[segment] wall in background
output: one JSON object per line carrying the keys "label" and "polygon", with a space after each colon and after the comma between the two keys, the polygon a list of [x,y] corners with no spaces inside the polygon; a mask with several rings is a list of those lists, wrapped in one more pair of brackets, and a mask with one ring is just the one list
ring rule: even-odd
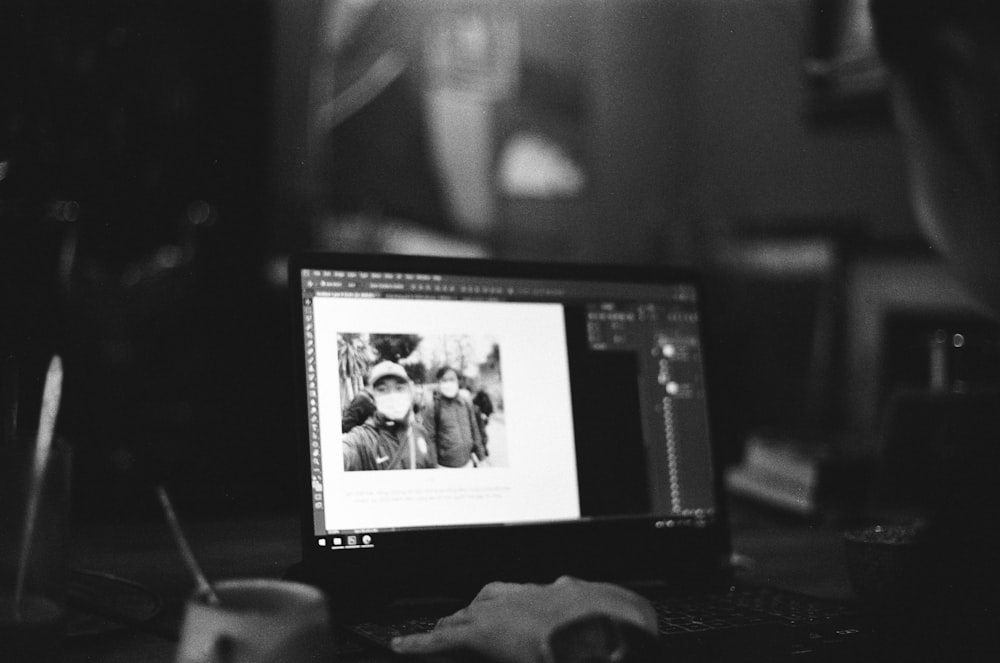
{"label": "wall in background", "polygon": [[[650,262],[701,262],[713,243],[747,220],[756,223],[849,223],[880,239],[913,238],[914,231],[905,197],[901,152],[889,126],[817,126],[807,113],[811,92],[803,64],[812,51],[811,3],[794,0],[628,0],[613,3],[582,0],[527,1],[440,0],[407,7],[422,17],[412,25],[426,25],[426,18],[440,11],[505,13],[517,17],[521,66],[541,67],[576,84],[584,96],[577,133],[586,185],[581,196],[501,199],[497,218],[464,224],[487,229],[482,233],[503,255]],[[296,210],[302,191],[308,68],[316,51],[318,1],[275,0],[278,197],[283,209]],[[484,137],[482,150],[497,150],[500,137]]]}
{"label": "wall in background", "polygon": [[902,151],[889,126],[817,126],[806,113],[810,91],[802,66],[809,53],[810,3],[793,0],[766,0],[750,3],[733,0],[699,0],[688,3],[693,17],[691,51],[685,55],[687,87],[681,102],[685,128],[683,188],[691,193],[691,220],[698,224],[736,223],[744,219],[787,221],[791,220],[840,219],[859,224],[871,236],[881,239],[913,238],[915,231],[906,196]]}
{"label": "wall in background", "polygon": [[[222,504],[251,504],[283,489],[264,453],[236,454],[246,445],[258,452],[278,443],[285,417],[284,326],[279,290],[261,282],[263,263],[276,253],[309,246],[313,191],[307,178],[309,81],[314,74],[320,0],[276,0],[192,2],[106,0],[95,11],[68,0],[6,3],[0,33],[14,67],[2,71],[3,148],[11,166],[0,193],[5,310],[12,310],[2,343],[40,366],[59,345],[68,353],[67,419],[94,446],[93,485],[107,485],[106,503],[122,504],[149,481],[148,469],[184,477],[211,477],[217,484],[198,483]],[[889,127],[815,127],[806,115],[809,88],[801,64],[808,51],[809,4],[798,0],[510,0],[438,0],[427,7],[512,7],[518,13],[524,60],[567,76],[584,96],[572,114],[587,186],[576,196],[502,206],[482,239],[512,257],[653,262],[708,262],[722,241],[746,225],[857,225],[878,240],[908,240],[916,236],[905,199],[900,149]],[[76,260],[62,276],[56,272],[69,225],[45,212],[60,201],[78,202]],[[241,472],[232,471],[233,458],[246,458]]]}

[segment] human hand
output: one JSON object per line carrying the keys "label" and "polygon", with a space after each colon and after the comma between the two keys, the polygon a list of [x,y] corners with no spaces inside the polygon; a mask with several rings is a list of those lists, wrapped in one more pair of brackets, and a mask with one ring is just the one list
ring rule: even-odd
{"label": "human hand", "polygon": [[540,660],[548,639],[555,629],[578,618],[594,615],[603,615],[632,624],[652,634],[656,635],[656,618],[652,606],[637,594],[617,585],[589,582],[563,576],[554,583],[546,585],[502,583],[497,582],[486,585],[467,607],[439,621],[433,632],[396,638],[392,644],[394,651],[401,654],[444,655],[471,654],[500,663],[534,663]]}

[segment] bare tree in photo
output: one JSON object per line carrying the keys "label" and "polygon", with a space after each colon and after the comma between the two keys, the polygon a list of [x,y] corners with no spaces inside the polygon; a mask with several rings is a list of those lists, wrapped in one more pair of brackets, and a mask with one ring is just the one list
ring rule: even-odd
{"label": "bare tree in photo", "polygon": [[341,377],[341,402],[346,404],[351,402],[365,386],[365,382],[370,368],[373,363],[371,356],[367,334],[345,333],[337,335],[339,368]]}

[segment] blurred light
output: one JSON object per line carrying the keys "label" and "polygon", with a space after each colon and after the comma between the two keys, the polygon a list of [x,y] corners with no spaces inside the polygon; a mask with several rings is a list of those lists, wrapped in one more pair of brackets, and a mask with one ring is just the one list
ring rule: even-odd
{"label": "blurred light", "polygon": [[9,160],[0,161],[0,181],[3,181],[7,177],[9,170]]}
{"label": "blurred light", "polygon": [[183,252],[180,247],[173,245],[166,245],[157,250],[154,259],[156,266],[165,270],[174,268],[183,262]]}
{"label": "blurred light", "polygon": [[775,275],[823,274],[834,266],[837,259],[836,246],[827,239],[807,239],[771,240],[751,240],[739,242],[737,246],[727,247],[724,260],[734,266]]}
{"label": "blurred light", "polygon": [[213,208],[210,204],[203,200],[196,200],[189,204],[187,211],[188,220],[195,226],[207,226],[213,224],[215,215]]}
{"label": "blurred light", "polygon": [[270,259],[265,266],[265,279],[272,287],[279,288],[284,288],[287,284],[287,274],[288,256],[280,255]]}
{"label": "blurred light", "polygon": [[59,222],[72,223],[79,219],[80,206],[77,201],[58,200],[48,204],[48,217]]}
{"label": "blurred light", "polygon": [[507,195],[522,198],[547,198],[570,197],[580,195],[586,186],[586,177],[582,169],[564,148],[549,137],[529,132],[523,132],[512,137],[501,151],[499,170],[500,189]]}

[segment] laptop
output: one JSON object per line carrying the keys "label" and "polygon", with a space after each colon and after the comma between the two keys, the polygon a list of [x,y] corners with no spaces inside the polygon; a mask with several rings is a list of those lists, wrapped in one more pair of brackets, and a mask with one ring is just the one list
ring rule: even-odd
{"label": "laptop", "polygon": [[[409,627],[400,617],[447,614],[466,604],[487,581],[549,582],[562,575],[625,584],[665,604],[662,631],[677,634],[678,652],[695,643],[696,658],[704,660],[707,631],[745,634],[749,623],[781,624],[781,648],[802,650],[804,638],[835,640],[857,633],[845,606],[779,593],[733,586],[728,523],[712,441],[712,413],[704,325],[704,294],[696,272],[669,268],[522,262],[384,255],[304,254],[291,259],[289,280],[298,351],[300,399],[297,446],[302,488],[302,561],[291,575],[326,589],[338,623],[351,632],[381,642]],[[413,428],[421,453],[441,443],[439,373],[451,371],[461,385],[456,399],[478,419],[478,441],[451,467],[441,451],[430,463],[395,461],[388,450],[373,454],[373,466],[356,467],[350,450],[360,434],[353,430],[372,413],[370,382],[376,366],[378,376],[404,368],[413,396]],[[680,615],[673,625],[669,611],[705,597],[700,616]],[[725,624],[704,606],[735,613],[742,622]]]}

